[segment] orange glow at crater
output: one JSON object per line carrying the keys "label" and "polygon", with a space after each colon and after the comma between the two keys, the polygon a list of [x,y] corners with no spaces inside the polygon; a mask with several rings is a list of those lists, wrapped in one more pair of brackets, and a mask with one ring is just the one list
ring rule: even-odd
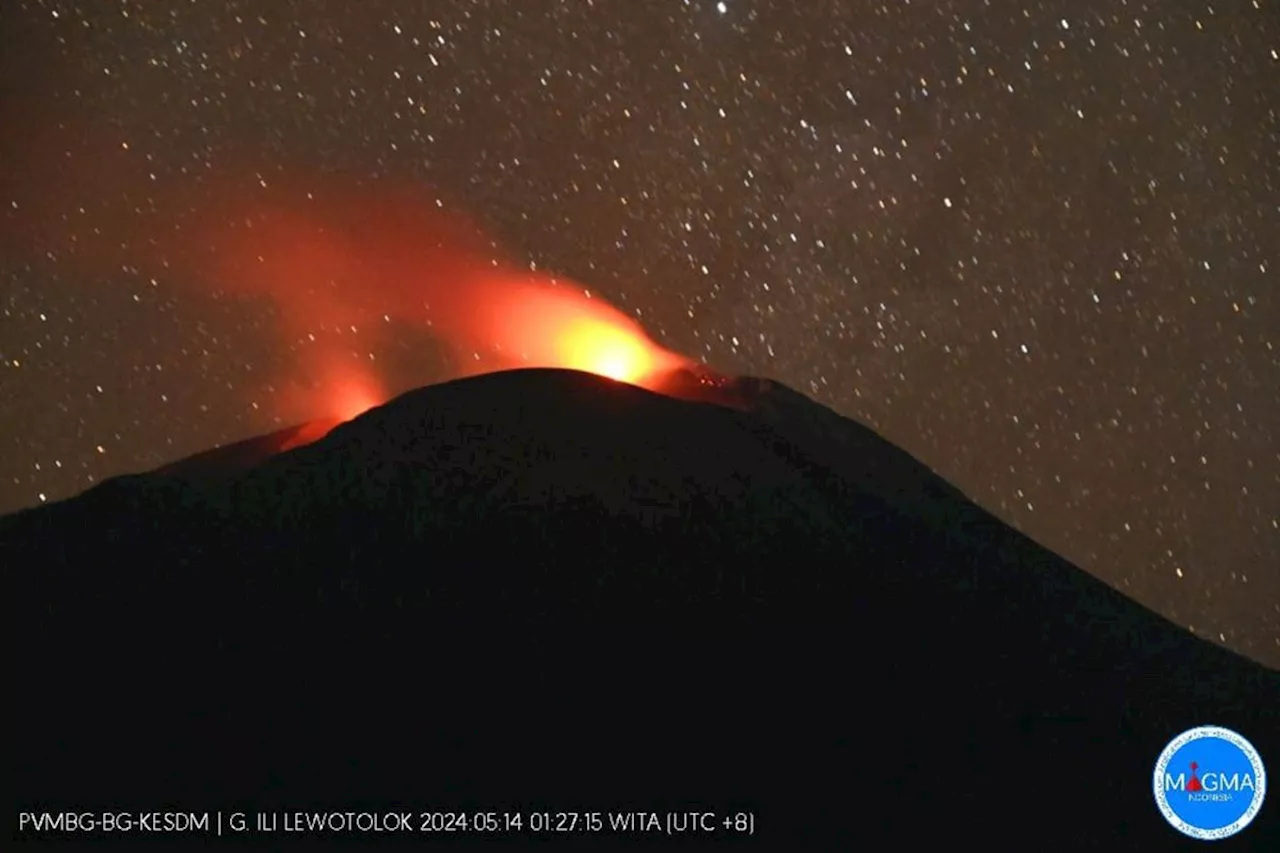
{"label": "orange glow at crater", "polygon": [[652,360],[643,343],[624,331],[602,324],[592,324],[568,330],[565,335],[566,365],[601,375],[618,381],[633,382],[642,380],[652,369]]}
{"label": "orange glow at crater", "polygon": [[542,282],[512,283],[509,279],[502,287],[485,288],[483,325],[489,338],[504,355],[505,366],[554,367],[591,372],[614,380],[650,387],[660,374],[686,364],[688,360],[655,344],[635,320],[608,304],[567,286],[552,286]]}
{"label": "orange glow at crater", "polygon": [[386,392],[373,377],[357,370],[349,369],[345,371],[340,370],[330,374],[330,381],[327,386],[326,413],[343,421],[350,420],[379,405],[386,400]]}
{"label": "orange glow at crater", "polygon": [[355,386],[338,386],[333,390],[332,413],[343,420],[351,420],[383,402],[372,390]]}
{"label": "orange glow at crater", "polygon": [[322,352],[313,355],[306,381],[295,382],[274,391],[274,407],[285,422],[304,421],[328,424],[326,428],[317,435],[296,439],[302,443],[308,443],[320,437],[338,423],[348,421],[385,402],[390,395],[380,377],[368,366],[338,351]]}

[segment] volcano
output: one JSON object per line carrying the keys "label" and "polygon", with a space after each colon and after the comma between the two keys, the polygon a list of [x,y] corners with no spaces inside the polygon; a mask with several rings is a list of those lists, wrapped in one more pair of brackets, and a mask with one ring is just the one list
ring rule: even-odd
{"label": "volcano", "polygon": [[[575,835],[595,850],[659,836],[648,823],[610,826],[620,813],[716,813],[664,844],[731,842],[766,849],[893,849],[945,840],[997,849],[1200,850],[1164,821],[1151,795],[1154,764],[1168,740],[1195,725],[1221,725],[1245,735],[1272,766],[1280,766],[1280,673],[1195,637],[1005,525],[910,455],[870,430],[775,382],[678,371],[657,392],[570,369],[525,369],[476,376],[408,392],[347,422],[312,424],[209,452],[152,472],[110,480],[76,498],[0,518],[0,555],[10,577],[17,648],[10,749],[16,756],[19,811],[412,812],[468,815],[468,820],[428,819],[435,843],[542,845]],[[1280,811],[1272,794],[1252,824],[1214,849],[1280,850]],[[415,832],[360,834],[359,848],[424,838]],[[204,848],[209,838],[192,832],[164,839],[169,849]],[[276,844],[319,839],[274,826]],[[55,833],[62,843],[102,833]]]}

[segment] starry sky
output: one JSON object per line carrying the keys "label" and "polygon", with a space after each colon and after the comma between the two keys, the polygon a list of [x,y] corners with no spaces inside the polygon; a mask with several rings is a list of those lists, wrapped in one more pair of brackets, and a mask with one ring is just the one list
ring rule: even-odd
{"label": "starry sky", "polygon": [[427,328],[387,321],[376,333],[322,311],[289,315],[264,294],[192,282],[199,275],[153,249],[194,218],[235,218],[226,196],[252,209],[261,192],[325,193],[338,178],[366,187],[347,222],[370,220],[385,187],[410,188],[481,225],[507,259],[566,277],[639,320],[657,341],[727,373],[769,375],[879,430],[1022,531],[1198,634],[1280,667],[1280,327],[1276,285],[1280,262],[1280,17],[1274,0],[1167,2],[1124,0],[846,0],[444,0],[440,2],[17,0],[0,5],[0,199],[0,512],[69,497],[103,480],[286,425],[281,397],[301,351],[319,339],[346,357],[374,364],[392,392],[456,376],[456,366]]}

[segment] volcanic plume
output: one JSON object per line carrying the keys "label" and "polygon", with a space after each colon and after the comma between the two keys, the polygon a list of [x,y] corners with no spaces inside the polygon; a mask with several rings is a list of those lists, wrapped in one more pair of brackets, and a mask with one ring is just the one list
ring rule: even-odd
{"label": "volcanic plume", "polygon": [[[445,210],[430,193],[417,189],[330,181],[322,190],[286,187],[254,193],[251,204],[232,195],[201,216],[195,233],[208,252],[187,253],[192,274],[211,275],[214,282],[247,295],[269,295],[278,305],[283,334],[292,342],[313,334],[316,328],[373,328],[392,320],[429,328],[450,349],[459,375],[516,367],[560,367],[578,369],[639,385],[652,385],[655,378],[687,361],[654,343],[635,320],[591,294],[582,285],[515,266],[465,216]],[[350,415],[353,402],[371,396],[371,385],[359,391],[363,377],[348,364],[346,375],[332,364],[312,362],[313,369],[332,377],[330,415]]]}
{"label": "volcanic plume", "polygon": [[[455,377],[517,367],[570,367],[653,389],[660,376],[689,362],[655,343],[635,320],[576,282],[539,272],[504,255],[492,238],[429,189],[414,182],[360,179],[329,174],[283,175],[242,164],[174,178],[159,177],[123,143],[108,144],[99,135],[68,132],[51,136],[39,151],[29,151],[12,208],[6,214],[24,249],[56,254],[103,278],[123,268],[177,287],[195,287],[202,295],[228,296],[274,306],[278,349],[291,359],[286,375],[270,375],[266,397],[279,418],[349,418],[389,398],[388,378],[370,353],[406,327],[426,330],[446,348]],[[89,198],[134,198],[138,203],[128,211],[70,212],[53,209],[47,200],[69,196],[48,188],[69,179]]]}

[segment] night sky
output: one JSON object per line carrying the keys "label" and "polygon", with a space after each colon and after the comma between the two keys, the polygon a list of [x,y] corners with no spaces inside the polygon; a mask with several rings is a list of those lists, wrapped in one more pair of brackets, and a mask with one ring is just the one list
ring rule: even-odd
{"label": "night sky", "polygon": [[[1110,0],[902,2],[636,0],[468,2],[159,2],[10,0],[0,6],[0,192],[5,219],[0,258],[0,512],[71,496],[112,475],[140,470],[293,422],[313,345],[375,372],[389,393],[459,375],[458,360],[371,285],[324,282],[325,252],[293,248],[290,297],[199,266],[218,241],[194,223],[238,222],[282,198],[329,199],[319,216],[378,257],[415,243],[413,204],[465,214],[513,264],[562,276],[639,319],[658,342],[727,373],[769,375],[878,430],[1025,533],[1197,633],[1273,665],[1280,665],[1280,341],[1276,283],[1280,261],[1280,17],[1274,0],[1187,3]],[[347,287],[350,303],[306,295],[312,285]]]}

